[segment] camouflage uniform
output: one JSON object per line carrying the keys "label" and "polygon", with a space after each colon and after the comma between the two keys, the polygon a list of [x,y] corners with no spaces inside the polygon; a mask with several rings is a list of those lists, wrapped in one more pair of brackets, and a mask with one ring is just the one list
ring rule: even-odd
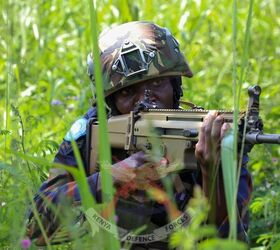
{"label": "camouflage uniform", "polygon": [[[105,96],[109,97],[113,93],[125,87],[147,80],[164,76],[184,76],[191,77],[192,73],[184,57],[180,52],[178,43],[168,30],[147,22],[134,22],[118,26],[101,34],[99,41],[101,57]],[[48,180],[44,182],[34,200],[44,226],[52,243],[62,242],[70,238],[68,233],[63,233],[57,215],[52,212],[48,205],[49,202],[60,208],[60,204],[67,201],[75,205],[80,205],[80,195],[76,182],[68,172],[58,172],[54,169]],[[153,229],[162,227],[168,223],[168,217],[164,206],[155,202],[149,202],[143,203],[128,199],[117,202],[116,212],[119,217],[118,226],[131,230],[144,225],[148,225],[146,233]],[[248,215],[246,207],[249,201],[252,190],[251,177],[245,166],[248,160],[247,156],[244,156],[239,185],[237,202],[240,216],[238,227],[239,234],[243,239],[248,227]],[[86,165],[86,125],[91,118],[98,119],[95,106],[73,124],[70,130],[79,148],[85,167]],[[196,183],[201,185],[201,175],[199,171],[194,171],[189,173],[181,173],[180,177],[184,184],[184,190],[180,192],[175,191],[174,199],[179,210],[184,211],[187,203],[192,194],[192,187]],[[55,162],[77,167],[77,163],[71,145],[69,133],[67,134],[55,157]],[[33,214],[30,210],[29,217],[28,235],[32,238],[37,238],[37,244],[44,244],[44,240]],[[99,171],[87,177],[91,191],[97,202],[101,201],[100,191],[97,186]],[[133,245],[133,249],[168,249],[167,238],[159,242]],[[76,217],[80,227],[80,234],[86,233],[84,214],[79,213]],[[228,223],[227,218],[218,229],[221,236],[225,237],[228,233]],[[113,159],[121,160],[127,157],[126,153],[112,150]],[[90,79],[94,82],[93,67],[93,59],[91,54],[88,59]]]}

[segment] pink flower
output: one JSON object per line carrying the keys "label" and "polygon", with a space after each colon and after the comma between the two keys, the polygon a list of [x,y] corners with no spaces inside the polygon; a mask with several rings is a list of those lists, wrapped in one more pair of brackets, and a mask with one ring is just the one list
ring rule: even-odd
{"label": "pink flower", "polygon": [[278,158],[274,157],[272,157],[272,162],[274,163],[278,163]]}
{"label": "pink flower", "polygon": [[29,238],[25,238],[27,239],[23,239],[21,243],[21,245],[23,249],[27,249],[31,246],[31,242]]}

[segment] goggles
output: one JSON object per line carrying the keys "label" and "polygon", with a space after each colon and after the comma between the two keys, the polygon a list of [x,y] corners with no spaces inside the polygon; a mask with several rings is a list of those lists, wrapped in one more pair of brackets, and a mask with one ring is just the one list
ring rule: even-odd
{"label": "goggles", "polygon": [[155,56],[156,55],[154,51],[149,51],[141,49],[141,48],[130,41],[126,40],[122,46],[120,50],[120,53],[118,57],[115,61],[112,66],[112,70],[118,73],[122,74],[126,77],[128,77],[141,73],[147,72],[148,70],[149,65],[152,61],[152,60]]}

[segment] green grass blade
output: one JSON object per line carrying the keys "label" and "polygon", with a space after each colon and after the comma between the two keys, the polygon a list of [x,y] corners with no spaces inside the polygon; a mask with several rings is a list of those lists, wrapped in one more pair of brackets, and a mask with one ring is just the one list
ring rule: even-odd
{"label": "green grass blade", "polygon": [[225,193],[229,222],[230,225],[229,238],[235,240],[237,239],[237,232],[236,203],[235,193],[236,187],[236,180],[237,158],[237,139],[238,125],[239,101],[237,98],[237,87],[238,89],[237,81],[238,77],[237,76],[237,1],[233,0],[232,11],[232,64],[233,62],[232,71],[232,88],[234,100],[234,108],[233,129],[226,135],[222,141],[221,148],[222,168]]}
{"label": "green grass blade", "polygon": [[[98,28],[96,9],[95,2],[90,0],[89,0],[90,10],[91,30],[91,34],[93,45],[94,71],[96,86],[97,105],[98,119],[99,124],[98,128],[99,140],[99,157],[100,169],[102,192],[102,197],[103,201],[108,203],[112,201],[114,196],[114,191],[112,178],[111,171],[111,153],[108,136],[107,127],[107,117],[105,107],[105,101],[103,89],[102,74],[101,70],[100,55],[98,43]],[[120,247],[119,242],[111,234],[107,234],[108,238],[108,247],[111,249],[119,249]],[[107,220],[115,226],[114,218],[116,213],[113,210],[109,219]]]}
{"label": "green grass blade", "polygon": [[[240,99],[242,84],[244,80],[245,71],[247,66],[249,49],[249,38],[252,16],[253,4],[253,0],[250,1],[246,26],[245,34],[242,57],[241,62],[241,69],[239,78],[238,79],[237,68],[237,15],[238,11],[237,6],[237,1],[233,0],[232,28],[232,40],[233,62],[233,68],[232,72],[233,80],[234,111],[233,127],[233,131],[223,140],[222,145],[222,162],[224,182],[226,194],[226,199],[228,210],[230,225],[230,231],[229,238],[236,239],[237,235],[237,222],[236,207],[235,203],[237,196],[238,188],[238,184],[242,160],[244,144],[243,140],[242,147],[239,161],[239,165],[237,162],[238,125],[238,119]],[[245,132],[243,130],[243,135]]]}
{"label": "green grass blade", "polygon": [[78,165],[78,170],[74,168],[68,168],[67,170],[71,172],[71,173],[74,177],[79,187],[79,191],[81,196],[83,207],[84,205],[85,210],[90,208],[94,206],[95,204],[94,200],[91,194],[89,186],[87,182],[87,180],[83,164],[79,150],[77,144],[73,139],[71,142],[75,157],[76,160]]}
{"label": "green grass blade", "polygon": [[36,219],[42,234],[46,243],[47,247],[48,250],[52,249],[51,248],[49,240],[45,230],[44,229],[43,225],[38,212],[34,201],[33,200],[32,194],[30,190],[28,188],[27,192],[28,191],[29,198],[31,202],[32,208],[32,210]]}
{"label": "green grass blade", "polygon": [[[250,0],[249,8],[248,13],[246,24],[245,35],[244,43],[243,48],[241,67],[241,70],[239,84],[240,86],[238,94],[238,100],[240,100],[240,98],[242,86],[244,79],[244,73],[247,67],[248,61],[249,48],[250,34],[250,30],[252,21],[252,17],[254,0]],[[247,122],[247,114],[246,114],[244,127],[243,134],[242,138],[243,138],[240,154],[240,157],[238,167],[238,177],[240,174],[241,167],[242,163],[242,160],[244,148],[245,137]]]}
{"label": "green grass blade", "polygon": [[222,167],[224,187],[225,191],[226,202],[229,220],[230,226],[230,233],[229,238],[234,239],[236,239],[236,231],[237,227],[236,220],[236,200],[235,196],[236,182],[236,172],[235,155],[233,154],[234,140],[233,130],[230,130],[226,135],[222,141],[221,150]]}
{"label": "green grass blade", "polygon": [[[11,15],[11,18],[7,19],[7,59],[8,59],[6,63],[7,71],[7,77],[5,87],[5,104],[4,125],[5,130],[9,130],[9,117],[10,97],[10,87],[12,79],[11,73],[12,69],[12,36],[10,33],[11,23],[13,20],[13,15]],[[6,161],[7,138],[7,136],[5,133],[4,140],[4,160]],[[7,15],[9,15],[12,11],[12,7],[9,0],[8,2],[7,0]]]}
{"label": "green grass blade", "polygon": [[[247,16],[245,32],[244,37],[245,35],[244,39],[243,50],[241,64],[241,70],[240,75],[239,82],[240,86],[243,82],[244,80],[245,71],[247,67],[249,51],[250,33],[251,26],[252,20],[252,16],[253,10],[254,0],[250,0],[248,12],[248,16]],[[240,96],[240,90],[238,96]],[[239,89],[241,90],[241,88]]]}
{"label": "green grass blade", "polygon": [[98,133],[100,137],[99,140],[99,161],[101,169],[102,187],[102,195],[104,201],[108,201],[112,200],[114,193],[112,182],[111,169],[111,153],[109,143],[107,128],[107,117],[104,102],[105,104],[105,98],[104,98],[102,78],[100,59],[100,54],[98,44],[97,21],[96,15],[96,11],[92,1],[90,1],[90,6],[91,28],[92,37],[93,45],[94,69],[95,78],[96,86],[97,106],[99,126],[98,127]]}

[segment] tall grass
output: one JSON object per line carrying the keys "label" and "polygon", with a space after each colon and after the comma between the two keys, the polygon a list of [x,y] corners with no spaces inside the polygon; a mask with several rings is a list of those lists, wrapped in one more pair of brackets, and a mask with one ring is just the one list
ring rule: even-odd
{"label": "tall grass", "polygon": [[249,47],[250,24],[251,24],[253,5],[253,0],[250,0],[248,11],[248,15],[246,25],[246,29],[244,33],[244,42],[241,59],[241,64],[240,75],[238,75],[237,70],[237,13],[238,15],[237,1],[234,0],[233,3],[232,31],[233,29],[232,42],[233,66],[233,86],[234,108],[234,115],[233,130],[222,143],[222,162],[223,174],[226,198],[227,208],[229,217],[230,227],[230,231],[229,238],[236,240],[237,238],[237,223],[236,204],[239,180],[240,173],[243,154],[244,144],[244,139],[242,142],[241,152],[239,152],[240,157],[238,157],[237,147],[238,143],[238,133],[245,134],[246,124],[246,120],[245,122],[244,131],[239,131],[238,124],[238,119],[240,108],[240,96],[244,79],[244,73],[247,67]]}
{"label": "tall grass", "polygon": [[97,102],[98,120],[99,124],[98,129],[98,134],[100,135],[99,142],[99,160],[101,167],[102,188],[103,192],[104,201],[111,201],[114,195],[112,185],[111,166],[111,154],[109,141],[108,137],[107,126],[107,116],[105,108],[106,107],[105,102],[103,88],[103,84],[101,68],[100,57],[100,53],[98,43],[98,24],[96,14],[96,10],[93,1],[89,1],[90,7],[90,13],[91,27],[93,46],[94,70]]}
{"label": "tall grass", "polygon": [[[7,46],[7,57],[6,68],[7,80],[5,86],[5,107],[3,115],[3,125],[2,125],[5,130],[8,131],[9,125],[9,115],[10,99],[9,101],[10,94],[9,87],[12,81],[11,80],[11,60],[11,47],[9,46]],[[5,134],[4,137],[4,160],[6,161],[7,138],[7,134]],[[12,44],[11,41],[12,41],[11,36],[7,36],[7,42],[8,44]],[[9,26],[8,23],[7,23],[6,27],[6,31],[5,34],[8,34],[9,30],[8,31]],[[7,14],[10,14],[11,10],[11,8],[8,4],[9,8],[7,8]],[[9,20],[7,17],[6,22],[9,22],[12,20]],[[2,177],[2,173],[0,176]]]}
{"label": "tall grass", "polygon": [[[100,55],[99,47],[98,42],[98,24],[96,12],[96,7],[93,0],[89,0],[90,12],[90,17],[91,33],[93,48],[94,68],[94,72],[96,91],[97,103],[98,125],[99,123],[98,129],[99,139],[98,150],[100,169],[101,178],[102,196],[102,202],[109,204],[113,202],[114,196],[114,191],[111,172],[111,154],[109,141],[107,129],[107,116],[105,108],[106,107],[105,102],[103,88],[103,84],[101,68]],[[120,247],[118,240],[111,234],[107,234],[108,241],[108,249],[119,249]],[[115,211],[113,210],[109,216],[108,220],[114,225]],[[107,239],[104,238],[104,241],[107,241]]]}

